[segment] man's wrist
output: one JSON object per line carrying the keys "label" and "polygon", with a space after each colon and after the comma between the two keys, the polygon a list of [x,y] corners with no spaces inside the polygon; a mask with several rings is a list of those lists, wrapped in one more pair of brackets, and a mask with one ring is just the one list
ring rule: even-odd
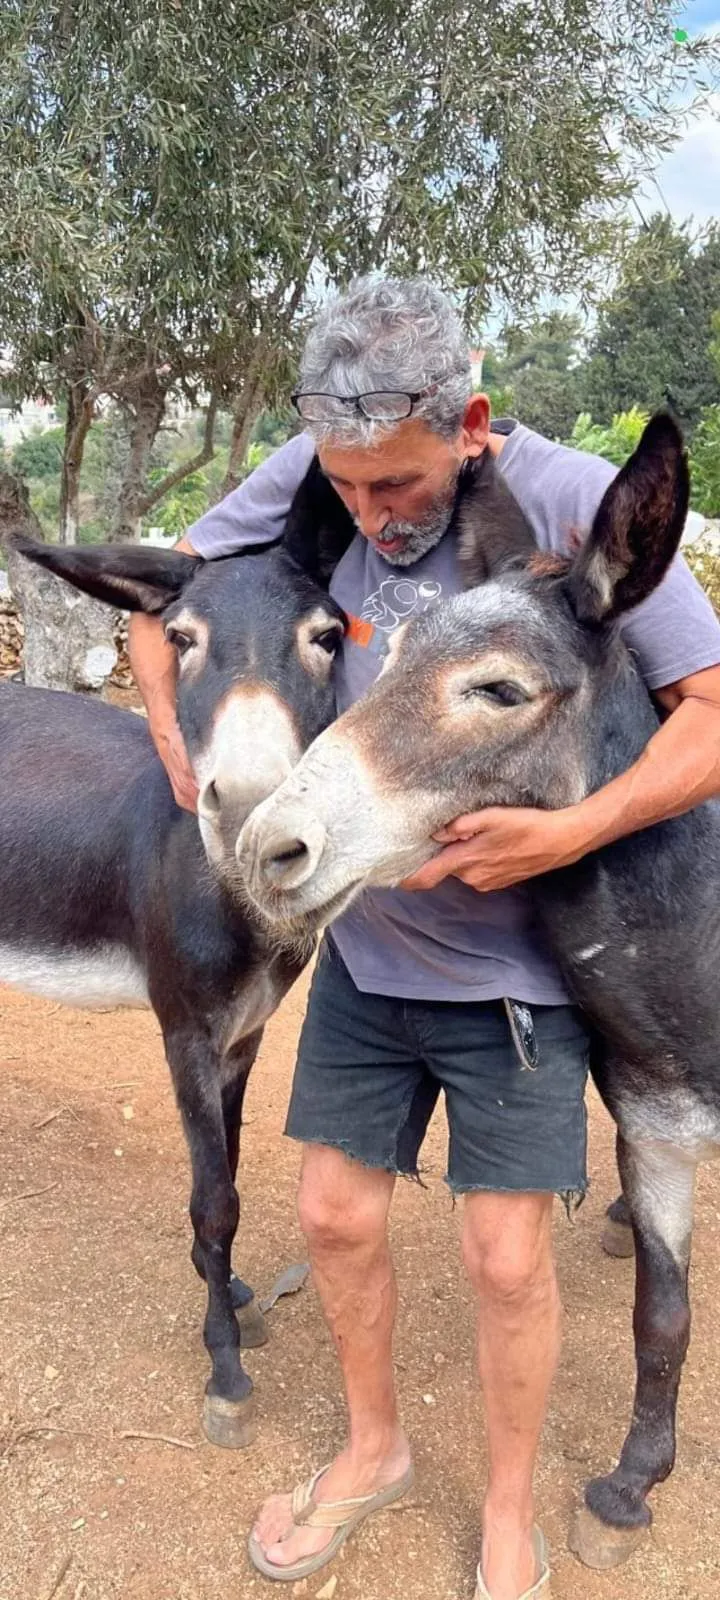
{"label": "man's wrist", "polygon": [[570,865],[592,851],[600,848],[623,831],[621,826],[614,828],[611,821],[617,821],[614,807],[612,817],[599,799],[602,790],[554,814],[561,820],[560,845],[563,856],[562,865]]}
{"label": "man's wrist", "polygon": [[175,713],[166,707],[160,708],[153,708],[147,707],[148,726],[153,740],[160,754],[169,748],[174,737],[179,731],[179,726]]}

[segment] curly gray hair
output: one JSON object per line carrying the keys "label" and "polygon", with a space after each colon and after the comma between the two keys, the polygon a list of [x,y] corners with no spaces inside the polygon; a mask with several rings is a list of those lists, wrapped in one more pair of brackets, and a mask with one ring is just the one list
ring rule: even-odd
{"label": "curly gray hair", "polygon": [[[391,390],[413,393],[437,384],[433,393],[416,403],[412,415],[422,419],[432,431],[449,440],[457,436],[472,389],[469,346],[459,319],[446,295],[422,277],[405,281],[368,275],[355,281],[346,292],[324,306],[307,338],[300,366],[300,392],[326,392],[346,398],[365,392]],[[371,446],[398,428],[398,421],[372,420],[357,411],[346,416],[306,424],[316,444],[332,440],[343,446]]]}

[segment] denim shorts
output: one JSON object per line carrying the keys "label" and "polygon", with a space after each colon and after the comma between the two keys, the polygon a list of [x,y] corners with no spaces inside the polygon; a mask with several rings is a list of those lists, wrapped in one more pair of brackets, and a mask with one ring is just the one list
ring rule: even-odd
{"label": "denim shorts", "polygon": [[296,1140],[335,1147],[368,1166],[416,1178],[421,1146],[441,1089],[444,1093],[449,1133],[447,1182],[455,1194],[476,1190],[560,1193],[567,1201],[581,1198],[587,1188],[585,1092],[590,1039],[580,1013],[572,1006],[532,1006],[538,1065],[530,1071],[517,1050],[503,1001],[451,1002],[407,1000],[359,992],[332,941],[325,938],[319,955],[302,1032],[285,1133]]}

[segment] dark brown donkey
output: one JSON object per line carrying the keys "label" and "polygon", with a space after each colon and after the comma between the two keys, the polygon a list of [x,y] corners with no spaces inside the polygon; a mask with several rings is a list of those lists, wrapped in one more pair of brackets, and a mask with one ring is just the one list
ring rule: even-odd
{"label": "dark brown donkey", "polygon": [[312,473],[297,496],[283,542],[273,548],[208,563],[182,554],[134,547],[62,548],[20,544],[25,555],[113,606],[159,614],[179,656],[178,715],[200,785],[199,819],[177,808],[143,718],[79,697],[9,685],[0,687],[0,981],[74,1005],[150,1005],[158,1016],[192,1162],[193,1262],[209,1291],[204,1336],[213,1367],[204,1402],[204,1428],[212,1442],[233,1447],[248,1443],[252,1427],[252,1384],[241,1364],[239,1343],[262,1343],[264,1325],[247,1286],[231,1273],[231,1250],[240,1210],[235,1185],[243,1096],[265,1022],[307,962],[313,938],[286,938],[248,904],[235,856],[236,837],[252,805],[272,791],[335,712],[330,670],[345,620],[324,587],[337,557],[352,535],[334,512],[332,533],[323,520],[325,487]]}
{"label": "dark brown donkey", "polygon": [[[286,929],[315,928],[370,884],[393,885],[435,852],[431,834],[454,816],[490,805],[563,807],[596,790],[632,765],[658,726],[654,708],[613,623],[657,587],[679,544],[688,502],[688,475],[680,436],[669,418],[651,421],[634,456],[607,490],[587,544],[572,562],[518,561],[470,592],[453,598],[397,631],[385,671],[367,695],[316,741],[290,777],[248,820],[240,837],[239,858],[257,905]],[[636,1249],[635,1331],[637,1382],[631,1426],[615,1471],[589,1484],[572,1546],[589,1565],[611,1566],[628,1554],[652,1520],[645,1496],[674,1466],[676,1398],[689,1336],[688,1275],[697,1161],[720,1152],[720,807],[713,803],[618,842],[528,886],[568,986],[599,1032],[592,1065],[596,1084],[618,1127],[618,1167],[632,1215]],[[482,552],[482,523],[467,519],[463,537],[465,574],[472,584]]]}

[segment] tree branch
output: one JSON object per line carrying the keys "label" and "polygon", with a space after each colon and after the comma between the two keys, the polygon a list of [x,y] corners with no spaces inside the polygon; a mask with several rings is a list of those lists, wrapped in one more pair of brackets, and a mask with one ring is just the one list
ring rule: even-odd
{"label": "tree branch", "polygon": [[140,517],[144,516],[172,489],[195,471],[199,470],[214,457],[215,450],[214,437],[218,405],[218,395],[212,394],[207,408],[202,448],[196,455],[165,476],[153,489],[138,502],[137,512]]}
{"label": "tree branch", "polygon": [[260,334],[258,350],[250,365],[248,376],[243,385],[242,395],[233,413],[233,427],[227,468],[220,492],[222,499],[239,485],[238,470],[244,458],[253,424],[263,402],[263,377],[259,371],[266,342]]}

